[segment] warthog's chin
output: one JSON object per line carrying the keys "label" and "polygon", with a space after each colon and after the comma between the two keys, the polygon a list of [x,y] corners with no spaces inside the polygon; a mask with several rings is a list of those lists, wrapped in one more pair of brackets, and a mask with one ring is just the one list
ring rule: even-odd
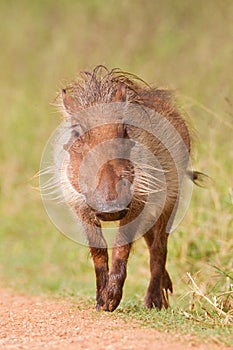
{"label": "warthog's chin", "polygon": [[128,208],[115,212],[95,212],[95,213],[98,218],[99,219],[103,221],[115,221],[123,219],[126,215],[127,214],[129,209]]}

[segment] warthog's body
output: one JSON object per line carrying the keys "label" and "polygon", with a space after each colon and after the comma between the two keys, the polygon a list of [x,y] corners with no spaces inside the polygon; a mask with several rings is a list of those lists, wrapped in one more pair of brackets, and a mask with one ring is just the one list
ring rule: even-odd
{"label": "warthog's body", "polygon": [[[172,291],[172,282],[165,268],[168,232],[175,214],[178,203],[180,186],[188,167],[190,148],[190,135],[185,122],[172,103],[172,97],[169,91],[152,88],[139,79],[129,74],[116,70],[109,72],[101,65],[92,72],[84,72],[79,80],[62,91],[62,103],[65,116],[71,122],[72,135],[65,147],[70,159],[68,166],[64,168],[65,177],[70,184],[74,195],[70,204],[85,228],[96,273],[96,290],[97,308],[112,311],[119,305],[122,295],[122,290],[126,276],[127,262],[133,240],[140,235],[144,236],[149,249],[151,278],[145,299],[145,307],[154,308],[168,307],[167,291]],[[116,237],[112,252],[112,265],[109,272],[107,245],[101,231],[101,221],[120,220],[119,231]]]}

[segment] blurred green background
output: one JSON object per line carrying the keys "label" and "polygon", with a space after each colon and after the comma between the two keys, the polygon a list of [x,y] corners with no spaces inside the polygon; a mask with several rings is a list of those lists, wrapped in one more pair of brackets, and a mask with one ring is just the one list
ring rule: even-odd
{"label": "blurred green background", "polygon": [[[106,64],[109,68],[117,67],[138,75],[149,83],[177,89],[183,107],[187,112],[197,132],[193,162],[194,168],[208,174],[213,180],[206,189],[195,188],[188,213],[176,232],[171,235],[169,244],[168,267],[173,279],[175,292],[172,303],[179,303],[179,297],[185,295],[189,289],[185,272],[190,272],[195,276],[205,292],[229,290],[230,286],[226,273],[232,272],[233,224],[233,186],[232,182],[233,168],[233,128],[232,99],[233,85],[232,75],[233,41],[233,2],[226,0],[191,1],[187,0],[144,1],[140,0],[116,1],[99,1],[95,0],[81,1],[63,0],[19,1],[1,0],[0,5],[0,34],[1,118],[0,131],[1,135],[0,164],[1,191],[0,244],[0,273],[1,285],[8,286],[32,293],[51,293],[66,295],[95,295],[95,277],[87,248],[76,244],[63,237],[50,222],[42,205],[39,193],[32,189],[32,176],[39,171],[41,154],[48,138],[62,118],[52,103],[64,81],[73,79],[80,70],[93,68],[96,64]],[[125,300],[136,297],[142,302],[149,276],[148,256],[143,239],[135,244],[129,263],[129,272],[124,295]]]}

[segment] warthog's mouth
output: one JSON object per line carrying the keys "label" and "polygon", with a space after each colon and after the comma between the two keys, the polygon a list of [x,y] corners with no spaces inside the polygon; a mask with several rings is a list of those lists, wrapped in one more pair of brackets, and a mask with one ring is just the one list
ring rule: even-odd
{"label": "warthog's mouth", "polygon": [[125,209],[115,212],[116,211],[112,212],[111,211],[107,212],[97,212],[95,213],[98,218],[103,221],[115,221],[120,220],[124,218],[128,212],[129,208],[125,208]]}

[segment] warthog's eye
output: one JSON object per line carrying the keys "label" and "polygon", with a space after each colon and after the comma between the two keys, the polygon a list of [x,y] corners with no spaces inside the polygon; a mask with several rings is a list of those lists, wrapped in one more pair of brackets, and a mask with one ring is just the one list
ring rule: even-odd
{"label": "warthog's eye", "polygon": [[71,135],[72,137],[77,139],[78,138],[80,137],[79,125],[77,124],[75,124],[70,127],[72,128]]}
{"label": "warthog's eye", "polygon": [[78,130],[72,130],[72,134],[71,132],[72,136],[72,137],[77,138],[81,137],[80,136],[80,134]]}

